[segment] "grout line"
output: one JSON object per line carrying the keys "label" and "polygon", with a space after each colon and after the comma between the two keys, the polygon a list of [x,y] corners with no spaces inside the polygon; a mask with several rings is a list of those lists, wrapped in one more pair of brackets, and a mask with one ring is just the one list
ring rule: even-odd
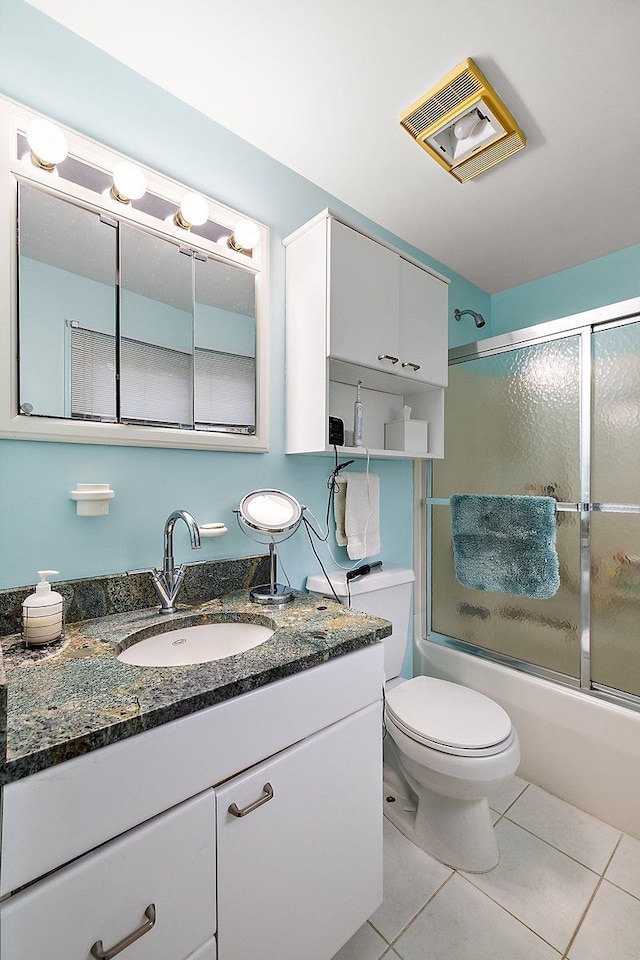
{"label": "grout line", "polygon": [[536,930],[530,926],[520,917],[515,914],[483,889],[476,885],[470,877],[465,874],[456,872],[461,878],[466,881],[478,891],[486,897],[503,911],[536,936],[536,937],[549,946],[561,957],[563,953],[557,947],[544,937]]}
{"label": "grout line", "polygon": [[416,913],[405,925],[395,937],[390,941],[379,932],[372,923],[372,925],[376,930],[390,946],[394,946],[400,938],[426,908],[434,899],[437,895],[450,880],[455,871],[452,870],[451,874],[444,880]]}
{"label": "grout line", "polygon": [[574,942],[578,932],[583,923],[590,908],[603,882],[603,878],[601,875],[597,884],[576,926],[563,955],[563,960],[566,960],[569,952]]}
{"label": "grout line", "polygon": [[[558,847],[553,843],[537,834],[532,830],[513,820],[505,815],[504,818],[511,824],[519,828],[533,837],[539,840],[547,845],[597,876],[601,878],[604,874],[587,865],[582,861]],[[612,856],[620,841],[621,837],[616,843]]]}
{"label": "grout line", "polygon": [[[501,812],[501,817],[506,815],[506,814],[514,805],[524,794],[527,789],[531,784],[527,782],[525,786],[513,801],[509,804],[507,806],[504,811]],[[500,812],[499,810],[494,812]]]}

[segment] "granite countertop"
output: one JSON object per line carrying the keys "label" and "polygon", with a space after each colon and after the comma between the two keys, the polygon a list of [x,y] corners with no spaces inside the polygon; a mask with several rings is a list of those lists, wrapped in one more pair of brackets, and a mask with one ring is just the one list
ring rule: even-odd
{"label": "granite countertop", "polygon": [[[179,610],[175,615],[159,615],[157,607],[129,611],[68,624],[64,639],[46,647],[26,650],[18,634],[2,637],[6,683],[6,756],[0,751],[0,784],[4,784],[230,698],[383,639],[391,633],[391,624],[328,600],[296,592],[294,601],[280,608],[259,606],[249,601],[246,589]],[[209,663],[172,667],[139,667],[121,663],[116,656],[132,642],[132,634],[141,639],[177,624],[223,620],[249,620],[269,626],[276,631],[270,639],[249,651]]]}

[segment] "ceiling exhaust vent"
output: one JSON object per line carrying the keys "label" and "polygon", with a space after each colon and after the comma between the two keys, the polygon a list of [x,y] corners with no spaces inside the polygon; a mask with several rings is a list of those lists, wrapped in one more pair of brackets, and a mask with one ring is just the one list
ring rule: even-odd
{"label": "ceiling exhaust vent", "polygon": [[526,137],[498,95],[472,60],[467,58],[434,87],[416,101],[400,115],[400,123],[420,146],[460,182],[465,182],[526,146]]}

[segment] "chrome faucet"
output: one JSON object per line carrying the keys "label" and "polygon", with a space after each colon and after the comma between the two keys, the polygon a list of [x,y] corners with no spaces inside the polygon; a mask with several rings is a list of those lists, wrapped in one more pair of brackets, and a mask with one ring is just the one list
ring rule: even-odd
{"label": "chrome faucet", "polygon": [[176,612],[175,602],[185,576],[187,564],[181,564],[176,570],[173,553],[173,532],[177,520],[182,519],[186,524],[189,531],[192,549],[199,549],[201,545],[200,535],[197,523],[193,516],[185,510],[177,510],[170,514],[166,522],[164,532],[164,554],[162,571],[156,569],[149,571],[151,579],[157,595],[161,603],[160,612],[168,614]]}

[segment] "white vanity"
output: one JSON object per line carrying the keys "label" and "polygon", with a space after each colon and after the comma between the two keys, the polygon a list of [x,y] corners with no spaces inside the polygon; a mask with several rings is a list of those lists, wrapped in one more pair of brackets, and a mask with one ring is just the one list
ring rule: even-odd
{"label": "white vanity", "polygon": [[0,928],[0,952],[3,960],[87,960],[122,955],[124,960],[302,960],[329,960],[382,901],[381,717],[383,645],[373,644],[115,743],[55,765],[3,787]]}

